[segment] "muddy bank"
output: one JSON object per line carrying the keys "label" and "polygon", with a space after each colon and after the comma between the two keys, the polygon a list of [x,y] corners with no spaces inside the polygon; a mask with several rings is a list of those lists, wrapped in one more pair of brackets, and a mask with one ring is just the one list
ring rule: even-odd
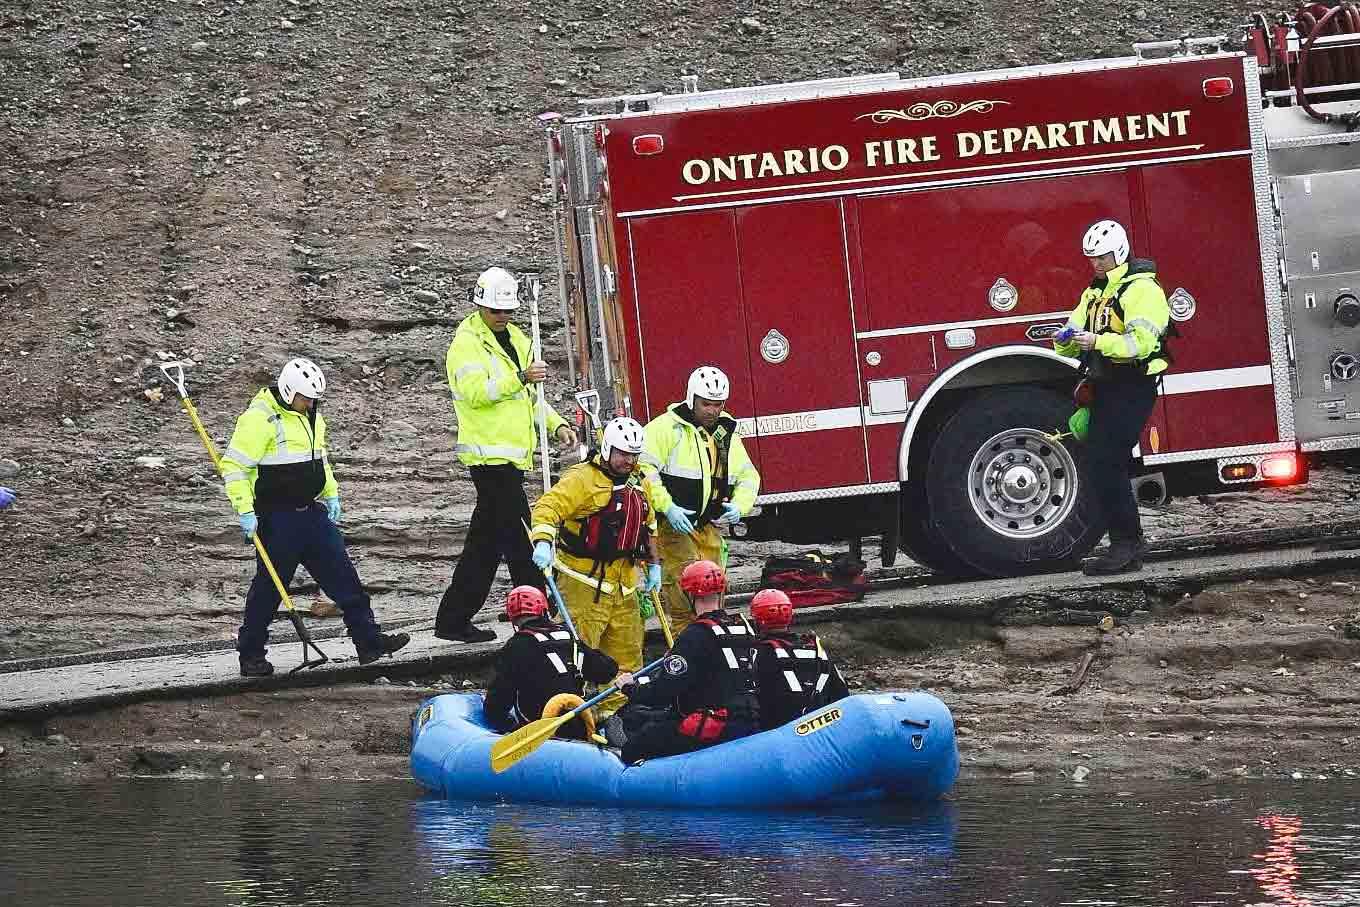
{"label": "muddy bank", "polygon": [[[1049,779],[1088,772],[1088,783],[1131,779],[1353,776],[1360,772],[1360,693],[1360,571],[1313,578],[1220,585],[1128,613],[1115,600],[1090,602],[1096,615],[1104,604],[1123,612],[1113,628],[1052,624],[1090,619],[1084,612],[1041,615],[1020,605],[980,622],[901,618],[822,624],[818,629],[855,690],[924,688],[943,698],[956,715],[965,776]],[[484,686],[485,670],[352,684],[151,702],[39,722],[0,725],[0,778],[66,783],[132,776],[333,779],[405,778],[411,714],[426,695]]]}

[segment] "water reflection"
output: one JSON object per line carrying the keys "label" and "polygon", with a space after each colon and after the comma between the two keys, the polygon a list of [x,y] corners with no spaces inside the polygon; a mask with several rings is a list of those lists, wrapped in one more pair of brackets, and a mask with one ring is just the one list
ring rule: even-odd
{"label": "water reflection", "polygon": [[865,905],[1053,905],[1319,907],[1360,904],[1360,813],[1351,785],[1150,786],[1131,791],[1112,788],[971,783],[957,788],[957,800],[923,808],[881,806],[754,815],[444,803],[404,783],[336,784],[147,781],[74,789],[6,788],[0,795],[0,905],[30,907],[195,907],[299,907],[362,904],[539,907],[562,904],[679,905]]}
{"label": "water reflection", "polygon": [[1269,846],[1264,853],[1253,854],[1253,858],[1263,862],[1263,866],[1251,869],[1250,873],[1256,880],[1264,893],[1271,897],[1274,903],[1291,907],[1312,907],[1313,903],[1311,899],[1298,893],[1295,888],[1301,877],[1298,855],[1309,848],[1300,841],[1304,822],[1297,817],[1270,814],[1256,818],[1256,824],[1270,832]]}
{"label": "water reflection", "polygon": [[[709,812],[589,810],[516,806],[476,807],[430,800],[413,805],[412,813],[441,901],[446,904],[484,903],[516,907],[560,899],[572,903],[728,903],[885,903],[884,897],[903,904],[900,883],[909,876],[917,886],[950,880],[958,811],[953,803],[902,809],[887,808],[747,815]],[[504,885],[511,878],[533,881],[519,889]]]}

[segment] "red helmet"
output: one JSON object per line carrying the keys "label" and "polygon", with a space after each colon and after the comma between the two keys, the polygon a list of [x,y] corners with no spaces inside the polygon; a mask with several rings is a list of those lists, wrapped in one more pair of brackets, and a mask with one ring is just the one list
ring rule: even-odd
{"label": "red helmet", "polygon": [[752,617],[760,630],[780,630],[790,626],[793,619],[793,607],[789,598],[783,591],[776,589],[764,589],[756,593],[751,602],[750,608]]}
{"label": "red helmet", "polygon": [[721,567],[711,561],[701,560],[686,566],[679,579],[679,587],[692,599],[706,596],[722,594],[727,588],[725,575]]}
{"label": "red helmet", "polygon": [[542,591],[532,586],[523,585],[513,588],[507,598],[507,612],[511,622],[524,617],[539,617],[546,613],[548,608],[546,599]]}

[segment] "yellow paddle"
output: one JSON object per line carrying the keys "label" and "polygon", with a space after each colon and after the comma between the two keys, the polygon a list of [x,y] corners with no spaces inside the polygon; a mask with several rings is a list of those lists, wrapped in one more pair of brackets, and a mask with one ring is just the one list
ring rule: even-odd
{"label": "yellow paddle", "polygon": [[674,637],[672,628],[663,602],[660,597],[656,592],[650,593],[656,615],[666,641],[668,649],[674,646]]}
{"label": "yellow paddle", "polygon": [[[617,692],[620,686],[614,684],[569,712],[554,718],[543,718],[532,722],[500,738],[491,748],[491,766],[494,773],[501,773],[531,753],[554,736],[557,730],[585,710]],[[664,655],[633,674],[634,678],[643,676],[657,669],[667,656]]]}

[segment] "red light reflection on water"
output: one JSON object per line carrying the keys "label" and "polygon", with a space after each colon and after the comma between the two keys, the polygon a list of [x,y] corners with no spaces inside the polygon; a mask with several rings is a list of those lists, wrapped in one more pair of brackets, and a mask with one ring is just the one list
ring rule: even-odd
{"label": "red light reflection on water", "polygon": [[1313,903],[1308,897],[1295,891],[1296,884],[1301,881],[1301,870],[1297,854],[1310,848],[1300,842],[1303,822],[1299,817],[1272,815],[1259,816],[1255,823],[1270,832],[1270,838],[1268,846],[1264,853],[1253,854],[1254,859],[1261,861],[1264,865],[1250,869],[1250,873],[1260,886],[1263,892],[1273,898],[1274,902],[1285,907],[1312,907]]}

